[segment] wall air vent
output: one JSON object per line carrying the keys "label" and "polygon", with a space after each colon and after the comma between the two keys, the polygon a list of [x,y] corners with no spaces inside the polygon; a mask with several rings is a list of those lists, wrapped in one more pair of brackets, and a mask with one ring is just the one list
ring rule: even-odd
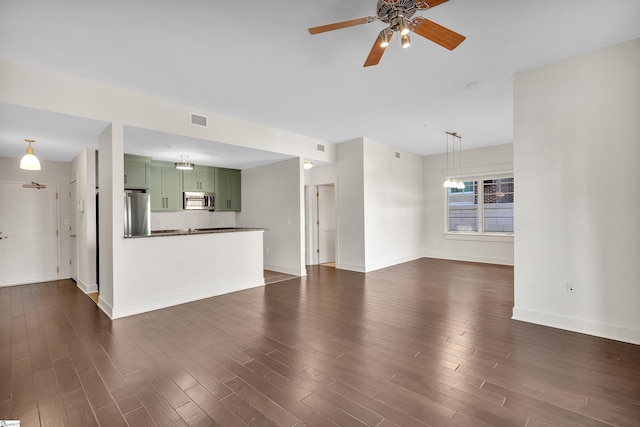
{"label": "wall air vent", "polygon": [[400,159],[401,155],[400,156],[400,152],[395,152],[395,157],[398,159]]}
{"label": "wall air vent", "polygon": [[190,123],[195,126],[206,127],[208,127],[208,118],[205,116],[199,115],[194,113],[190,113]]}
{"label": "wall air vent", "polygon": [[326,151],[325,150],[325,146],[322,144],[317,144],[317,151],[322,152]]}

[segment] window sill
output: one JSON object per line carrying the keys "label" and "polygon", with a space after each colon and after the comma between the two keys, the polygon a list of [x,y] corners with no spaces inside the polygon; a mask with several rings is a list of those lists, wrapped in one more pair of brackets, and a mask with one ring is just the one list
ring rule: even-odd
{"label": "window sill", "polygon": [[454,240],[477,241],[493,242],[506,243],[514,243],[514,233],[485,233],[463,232],[444,232],[444,240]]}

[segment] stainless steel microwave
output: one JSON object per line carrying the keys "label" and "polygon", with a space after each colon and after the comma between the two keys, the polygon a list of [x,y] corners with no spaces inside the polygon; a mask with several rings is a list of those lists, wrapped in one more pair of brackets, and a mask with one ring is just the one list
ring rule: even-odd
{"label": "stainless steel microwave", "polygon": [[188,210],[208,210],[212,211],[215,210],[215,194],[210,192],[184,192],[183,203],[183,209]]}

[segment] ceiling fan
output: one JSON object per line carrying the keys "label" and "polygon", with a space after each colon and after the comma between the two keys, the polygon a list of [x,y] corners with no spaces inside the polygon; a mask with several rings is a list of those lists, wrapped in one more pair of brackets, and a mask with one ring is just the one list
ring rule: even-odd
{"label": "ceiling fan", "polygon": [[443,3],[449,0],[378,0],[377,7],[377,15],[358,18],[310,28],[308,30],[312,35],[357,25],[365,24],[380,20],[389,25],[381,31],[372,48],[365,62],[364,67],[376,65],[380,62],[382,56],[392,37],[394,32],[399,31],[403,48],[409,47],[410,43],[409,32],[411,31],[432,41],[450,50],[455,49],[466,37],[438,24],[420,16],[413,18],[414,14],[419,10],[425,10]]}

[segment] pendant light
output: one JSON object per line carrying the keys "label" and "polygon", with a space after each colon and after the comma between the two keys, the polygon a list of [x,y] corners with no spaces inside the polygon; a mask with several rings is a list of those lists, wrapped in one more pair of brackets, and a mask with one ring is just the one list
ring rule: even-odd
{"label": "pendant light", "polygon": [[188,162],[188,156],[184,155],[180,155],[180,161],[175,163],[175,168],[181,170],[192,170],[194,169],[194,165],[192,163]]}
{"label": "pendant light", "polygon": [[[443,185],[444,188],[450,188],[464,190],[465,188],[465,183],[461,176],[462,166],[462,154],[461,137],[455,132],[445,132],[446,136],[446,176]],[[458,173],[456,173],[455,148],[457,139],[459,143],[458,158]],[[451,144],[451,161],[449,159],[449,148]],[[451,175],[455,176],[452,179]],[[451,163],[451,170],[449,167]]]}
{"label": "pendant light", "polygon": [[30,145],[36,141],[28,138],[24,141],[28,143],[28,147],[26,150],[26,154],[22,158],[20,164],[20,168],[24,170],[41,170],[41,166],[38,158],[34,154],[34,150]]}
{"label": "pendant light", "polygon": [[460,190],[464,190],[465,188],[465,184],[463,179],[462,178],[462,140],[461,136],[460,136],[456,134],[454,136],[454,147],[455,145],[455,138],[459,139],[458,140],[459,146],[459,165],[458,180],[457,189]]}

